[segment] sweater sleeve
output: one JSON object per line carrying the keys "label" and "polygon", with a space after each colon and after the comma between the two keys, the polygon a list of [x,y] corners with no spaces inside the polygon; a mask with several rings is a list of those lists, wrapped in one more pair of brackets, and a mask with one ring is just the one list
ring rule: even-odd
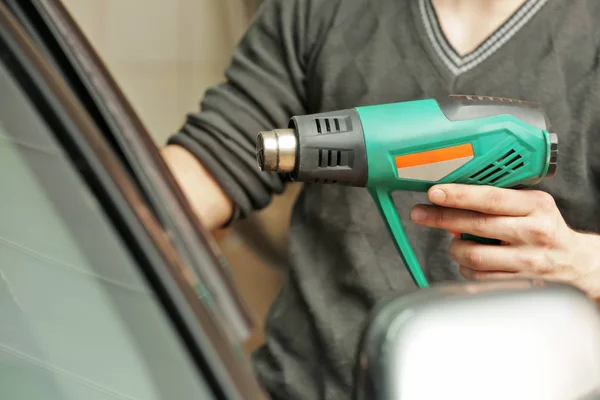
{"label": "sweater sleeve", "polygon": [[281,193],[285,186],[284,178],[278,174],[261,172],[257,166],[255,154],[255,142],[258,131],[286,127],[291,115],[304,113],[306,100],[305,77],[305,25],[307,9],[303,0],[265,0],[259,9],[252,24],[236,48],[230,64],[226,70],[224,83],[209,89],[200,103],[200,112],[188,115],[181,129],[169,138],[168,143],[180,145],[195,155],[231,198],[235,206],[234,218],[244,217],[254,210],[261,209],[269,204],[273,194]]}

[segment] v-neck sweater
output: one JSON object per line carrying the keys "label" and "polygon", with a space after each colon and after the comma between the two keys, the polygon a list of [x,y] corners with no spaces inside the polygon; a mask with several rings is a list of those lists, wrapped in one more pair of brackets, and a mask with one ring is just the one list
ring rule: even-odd
{"label": "v-neck sweater", "polygon": [[433,60],[443,64],[442,68],[445,76],[449,79],[455,78],[469,71],[487,60],[491,55],[497,51],[527,24],[547,2],[547,0],[527,0],[499,27],[474,50],[463,56],[459,55],[447,40],[441,28],[437,14],[431,0],[417,0],[420,14],[430,45],[433,50]]}
{"label": "v-neck sweater", "polygon": [[[460,58],[445,41],[429,0],[266,0],[237,48],[223,83],[205,92],[200,111],[189,115],[183,127],[169,141],[187,147],[215,177],[236,204],[237,218],[268,205],[272,196],[281,192],[286,183],[280,175],[261,173],[255,163],[255,139],[258,131],[286,127],[290,116],[373,104],[429,98],[443,98],[450,94],[490,95],[541,102],[559,138],[559,157],[556,175],[535,188],[552,194],[565,220],[574,229],[600,233],[600,2],[595,0],[529,0],[493,35],[469,55]],[[268,313],[265,329],[267,343],[254,354],[255,371],[274,399],[348,399],[353,386],[352,373],[358,339],[366,317],[376,302],[390,295],[401,295],[415,289],[383,221],[366,189],[332,185],[306,184],[293,208],[290,232],[290,263],[285,284]],[[446,250],[452,235],[444,231],[420,227],[409,221],[408,214],[414,204],[428,202],[424,193],[397,192],[393,198],[411,244],[430,282],[461,279],[455,263]]]}

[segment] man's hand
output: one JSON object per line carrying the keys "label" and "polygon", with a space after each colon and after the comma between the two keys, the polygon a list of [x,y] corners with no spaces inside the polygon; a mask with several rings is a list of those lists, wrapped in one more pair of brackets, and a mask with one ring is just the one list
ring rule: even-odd
{"label": "man's hand", "polygon": [[429,190],[428,196],[433,205],[417,205],[411,212],[411,220],[421,225],[503,241],[501,245],[487,245],[457,238],[453,239],[449,248],[450,255],[460,266],[460,273],[467,279],[476,280],[518,277],[535,278],[567,282],[579,287],[595,299],[600,299],[600,264],[596,253],[600,250],[600,236],[573,231],[565,222],[552,197],[543,191],[504,189],[486,186],[450,184],[434,186]]}

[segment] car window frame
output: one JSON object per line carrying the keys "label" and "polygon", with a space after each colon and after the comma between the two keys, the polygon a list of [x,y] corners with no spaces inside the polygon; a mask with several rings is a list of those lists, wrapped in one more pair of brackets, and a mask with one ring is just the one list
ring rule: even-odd
{"label": "car window frame", "polygon": [[60,0],[2,0],[18,18],[60,72],[84,105],[108,141],[123,161],[167,233],[203,284],[202,296],[211,297],[208,301],[214,301],[219,308],[217,315],[238,339],[242,341],[248,338],[255,326],[250,310],[233,280],[226,260],[220,251],[212,235],[204,229],[164,160],[160,155],[149,133],[109,72],[102,60]]}
{"label": "car window frame", "polygon": [[42,53],[4,4],[0,2],[0,59],[34,105],[75,168],[102,206],[103,210],[127,247],[154,293],[202,377],[207,380],[216,397],[224,399],[263,398],[264,393],[254,376],[248,361],[241,357],[229,338],[227,330],[208,305],[203,303],[194,289],[196,275],[189,267],[178,250],[167,237],[163,228],[124,166],[107,143],[95,124],[62,77],[45,59]]}

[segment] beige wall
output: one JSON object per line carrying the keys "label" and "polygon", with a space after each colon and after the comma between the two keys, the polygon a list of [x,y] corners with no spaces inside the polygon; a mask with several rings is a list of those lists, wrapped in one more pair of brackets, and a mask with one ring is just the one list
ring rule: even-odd
{"label": "beige wall", "polygon": [[248,24],[251,13],[242,0],[62,0],[99,52],[157,142],[162,144],[167,136],[181,125],[186,112],[197,110],[199,100],[206,88],[221,81],[224,68],[227,64],[233,48]]}
{"label": "beige wall", "polygon": [[[259,1],[255,0],[62,0],[100,55],[158,144],[163,144],[168,135],[180,127],[187,112],[198,110],[199,101],[207,87],[219,83],[223,78],[223,73],[235,45],[245,30]],[[289,211],[298,190],[297,186],[292,188],[283,196],[278,196],[272,206],[236,227],[216,234],[223,253],[229,261],[240,288],[256,314],[259,330],[246,346],[251,350],[262,342],[261,323],[273,298],[280,287],[281,279],[278,262],[254,250],[244,238],[258,236],[264,243],[273,244],[280,253],[285,252]],[[257,225],[267,231],[262,236],[255,234]]]}

